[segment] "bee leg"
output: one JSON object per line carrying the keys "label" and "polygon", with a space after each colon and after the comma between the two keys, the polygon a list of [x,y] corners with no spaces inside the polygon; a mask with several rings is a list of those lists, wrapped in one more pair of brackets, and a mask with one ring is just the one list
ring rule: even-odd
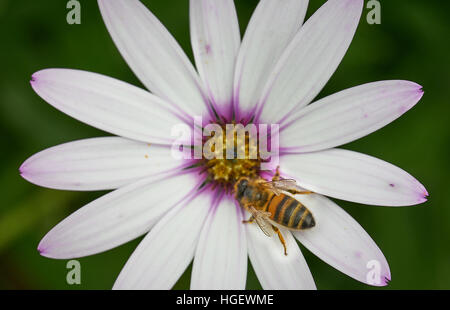
{"label": "bee leg", "polygon": [[299,194],[311,194],[315,192],[304,190],[306,191],[294,190],[289,190],[287,191],[294,195]]}
{"label": "bee leg", "polygon": [[284,238],[281,232],[278,227],[277,227],[273,225],[272,224],[273,229],[277,234],[279,238],[279,239],[282,244],[284,248],[284,253],[287,257],[287,252],[286,243]]}
{"label": "bee leg", "polygon": [[277,166],[276,171],[272,179],[272,181],[276,181],[280,180],[279,166]]}
{"label": "bee leg", "polygon": [[252,215],[248,220],[244,220],[241,222],[245,224],[249,223],[253,223],[254,219],[254,218]]}

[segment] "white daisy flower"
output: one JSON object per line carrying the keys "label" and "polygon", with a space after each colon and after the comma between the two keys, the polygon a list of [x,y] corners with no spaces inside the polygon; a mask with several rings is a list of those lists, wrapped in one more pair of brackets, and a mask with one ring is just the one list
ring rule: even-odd
{"label": "white daisy flower", "polygon": [[[416,104],[423,95],[422,87],[410,81],[381,81],[350,88],[312,103],[340,63],[355,33],[363,8],[363,0],[329,0],[304,23],[308,0],[261,0],[252,16],[242,41],[233,0],[190,0],[190,30],[197,72],[175,40],[153,14],[139,0],[98,0],[99,6],[108,30],[122,55],[136,75],[151,93],[121,81],[95,73],[66,69],[48,69],[37,72],[32,76],[31,85],[38,95],[61,111],[81,121],[117,136],[88,139],[68,143],[45,150],[27,159],[20,168],[21,175],[32,183],[49,188],[86,191],[115,190],[76,211],[52,229],[40,242],[38,249],[42,256],[60,259],[77,258],[103,252],[146,234],[114,283],[115,289],[171,289],[193,259],[191,289],[245,289],[248,255],[263,289],[315,289],[316,285],[296,240],[328,264],[358,281],[383,287],[391,278],[388,263],[377,245],[354,219],[326,196],[370,205],[405,206],[423,203],[428,195],[423,185],[403,170],[379,159],[337,147],[374,132],[397,118]],[[286,241],[287,255],[277,237],[268,237],[254,224],[242,224],[246,216],[230,191],[239,177],[264,175],[258,168],[262,160],[178,160],[171,156],[171,128],[183,121],[191,127],[194,115],[220,125],[237,120],[243,124],[280,124],[280,163],[282,177],[295,179],[298,185],[315,193],[295,196],[314,215],[315,227],[298,231],[280,228]]]}

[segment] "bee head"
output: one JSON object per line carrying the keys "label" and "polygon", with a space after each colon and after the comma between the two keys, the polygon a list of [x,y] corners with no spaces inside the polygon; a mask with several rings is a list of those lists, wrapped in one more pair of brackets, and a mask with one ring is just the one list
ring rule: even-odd
{"label": "bee head", "polygon": [[238,199],[242,198],[248,186],[249,182],[249,180],[248,179],[243,177],[244,178],[241,178],[237,181],[235,186],[236,198]]}

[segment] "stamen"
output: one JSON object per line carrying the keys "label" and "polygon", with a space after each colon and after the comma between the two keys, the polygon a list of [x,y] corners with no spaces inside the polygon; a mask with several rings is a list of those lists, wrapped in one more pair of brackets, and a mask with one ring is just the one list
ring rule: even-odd
{"label": "stamen", "polygon": [[[223,143],[222,155],[220,150],[215,150],[213,146],[209,151],[216,155],[211,159],[203,158],[200,162],[184,169],[202,166],[204,168],[200,170],[201,174],[206,173],[205,182],[200,186],[203,187],[212,182],[212,188],[221,187],[227,191],[231,190],[235,182],[242,177],[256,177],[259,173],[261,160],[259,154],[257,141],[251,141],[249,133],[245,131],[245,136],[237,134],[236,129],[232,134],[226,133],[226,120],[221,116],[222,121],[215,123],[219,125],[222,129],[221,137],[213,137],[219,140],[222,139]],[[233,158],[227,159],[227,146],[233,145]],[[238,154],[243,155],[243,158],[238,158]],[[227,138],[233,137],[231,141],[227,141]],[[206,141],[203,141],[204,147]],[[233,120],[232,124],[236,125]],[[256,159],[254,157],[256,153]]]}

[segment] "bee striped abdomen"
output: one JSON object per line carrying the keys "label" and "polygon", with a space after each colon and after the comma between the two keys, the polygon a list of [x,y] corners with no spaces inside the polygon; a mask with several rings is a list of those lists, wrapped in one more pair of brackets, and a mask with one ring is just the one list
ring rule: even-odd
{"label": "bee striped abdomen", "polygon": [[289,205],[286,206],[281,224],[282,224],[290,228],[294,218],[293,216],[297,210],[300,204],[298,201],[292,198],[289,198],[293,201],[290,201]]}
{"label": "bee striped abdomen", "polygon": [[315,226],[315,222],[311,212],[297,200],[291,197],[286,195],[274,196],[269,200],[265,209],[272,214],[270,217],[273,221],[291,229],[300,230],[310,228]]}
{"label": "bee striped abdomen", "polygon": [[299,206],[294,215],[293,213],[292,220],[293,220],[291,226],[288,226],[293,229],[302,230],[314,227],[315,225],[315,221],[310,211],[304,206],[300,203],[299,202]]}

